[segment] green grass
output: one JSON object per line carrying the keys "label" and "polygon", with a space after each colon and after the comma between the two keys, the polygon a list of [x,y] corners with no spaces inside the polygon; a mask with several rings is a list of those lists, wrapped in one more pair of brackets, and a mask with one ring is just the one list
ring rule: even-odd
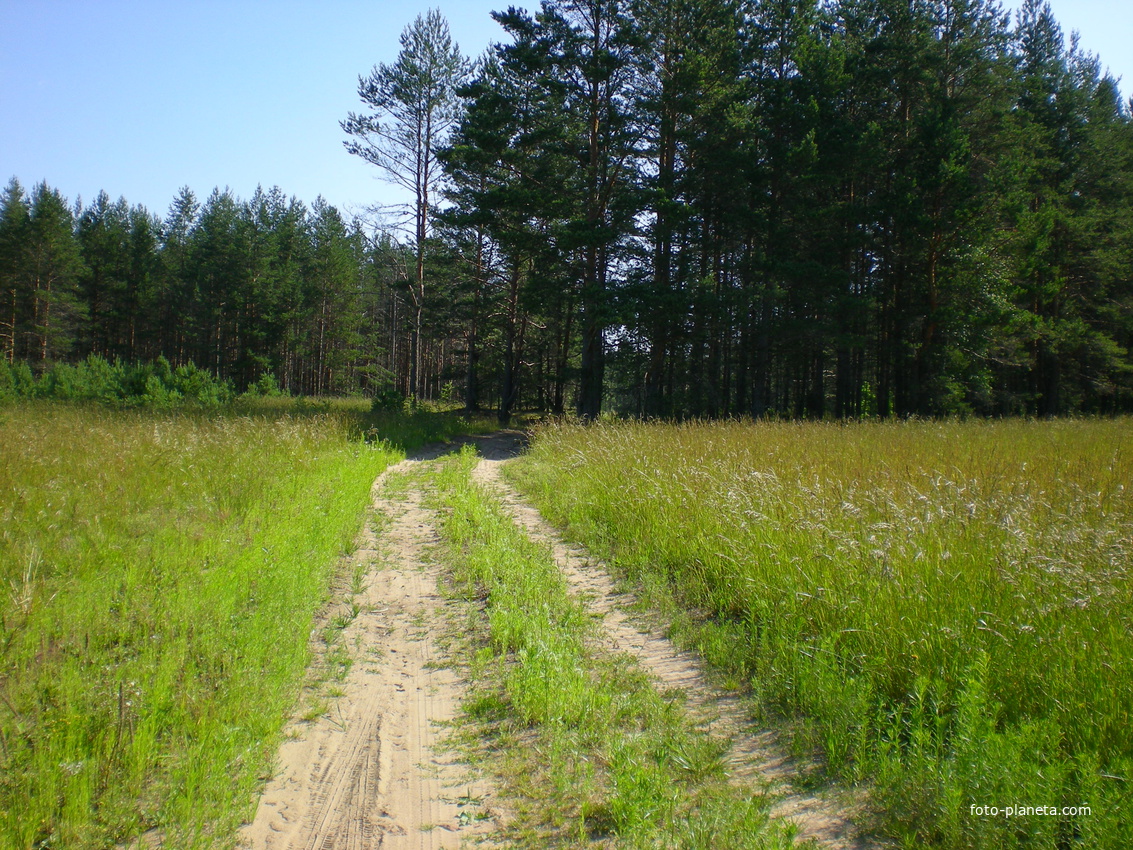
{"label": "green grass", "polygon": [[445,461],[437,477],[452,568],[451,583],[457,593],[474,604],[468,630],[474,691],[464,705],[467,716],[480,724],[493,755],[488,765],[510,793],[516,816],[511,835],[520,846],[599,844],[618,847],[761,848],[790,846],[784,831],[768,824],[764,800],[726,784],[723,767],[724,743],[693,727],[677,694],[661,695],[634,662],[626,656],[611,656],[596,647],[595,622],[583,604],[568,595],[566,581],[545,547],[535,543],[502,512],[495,499],[468,479],[476,455],[467,449],[460,456]]}
{"label": "green grass", "polygon": [[[799,753],[820,752],[831,774],[867,784],[889,832],[910,846],[979,847],[1126,847],[1133,844],[1133,603],[1129,573],[1133,535],[1133,425],[1127,420],[1100,421],[861,424],[615,424],[546,426],[512,474],[549,517],[615,563],[659,600],[674,603],[676,631],[736,680],[746,683],[767,717],[787,720]],[[970,806],[1073,806],[1088,804],[1092,813],[1075,817],[975,817]]]}
{"label": "green grass", "polygon": [[0,848],[113,846],[156,827],[174,847],[221,847],[233,844],[235,827],[254,812],[256,783],[269,772],[283,722],[295,704],[308,660],[308,636],[338,559],[358,532],[374,477],[407,448],[469,428],[461,418],[430,413],[374,419],[364,405],[282,399],[216,412],[116,411],[98,407],[29,402],[0,410]]}

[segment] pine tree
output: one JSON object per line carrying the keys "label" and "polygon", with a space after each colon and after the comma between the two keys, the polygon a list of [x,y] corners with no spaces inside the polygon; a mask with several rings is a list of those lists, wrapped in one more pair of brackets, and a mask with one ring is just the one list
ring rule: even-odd
{"label": "pine tree", "polygon": [[185,364],[197,356],[193,348],[203,329],[197,326],[196,305],[199,300],[193,267],[194,233],[201,208],[195,195],[188,187],[182,187],[171,205],[162,227],[160,283],[157,289],[157,305],[158,329],[164,329],[159,346],[163,353],[176,364]]}
{"label": "pine tree", "polygon": [[156,359],[161,350],[157,340],[166,331],[154,322],[160,314],[159,289],[161,263],[160,248],[161,221],[142,206],[133,206],[129,214],[129,240],[126,276],[126,304],[130,305],[124,329],[125,336],[121,344],[124,356],[131,361],[139,359]]}
{"label": "pine tree", "polygon": [[3,356],[10,364],[16,360],[21,318],[21,301],[27,285],[26,278],[27,268],[26,257],[29,217],[29,207],[21,184],[13,177],[8,184],[0,201],[0,300],[0,342],[3,346]]}
{"label": "pine tree", "polygon": [[310,264],[307,276],[308,293],[307,298],[309,320],[307,344],[311,360],[312,390],[317,396],[353,390],[353,370],[361,353],[361,314],[360,261],[357,234],[352,234],[335,207],[328,205],[320,196],[312,207]]}
{"label": "pine tree", "polygon": [[84,270],[79,244],[75,236],[73,215],[62,195],[41,182],[33,189],[27,226],[26,283],[25,296],[30,302],[30,319],[22,352],[18,340],[16,355],[39,363],[43,367],[58,358],[63,358],[70,354],[75,342],[77,330],[83,316],[83,309],[78,290],[78,281]]}
{"label": "pine tree", "polygon": [[[590,420],[601,412],[604,386],[606,333],[615,320],[612,274],[619,250],[632,229],[639,206],[637,168],[640,128],[633,122],[632,100],[638,69],[633,57],[640,45],[638,33],[628,7],[614,0],[589,0],[581,3],[546,3],[534,18],[514,9],[496,17],[516,42],[501,49],[501,63],[542,93],[530,100],[539,105],[561,104],[560,126],[564,144],[559,150],[545,143],[541,149],[552,158],[564,152],[568,154],[557,188],[573,205],[555,239],[561,255],[571,264],[578,291],[581,340],[577,413]],[[544,186],[542,201],[552,201],[554,190]]]}
{"label": "pine tree", "polygon": [[642,152],[643,204],[649,211],[643,235],[649,243],[649,268],[643,271],[632,294],[637,305],[635,322],[649,349],[642,373],[642,412],[651,415],[672,414],[685,400],[671,378],[675,371],[689,371],[692,364],[684,359],[686,326],[704,327],[704,316],[692,316],[697,280],[703,279],[703,268],[692,269],[700,237],[707,236],[701,213],[715,203],[707,199],[726,194],[743,207],[747,199],[744,138],[751,130],[739,73],[739,10],[735,4],[694,0],[638,0],[633,13],[641,35],[636,60],[640,68],[634,110],[647,142]]}
{"label": "pine tree", "polygon": [[77,232],[86,269],[80,284],[85,306],[85,331],[81,349],[108,358],[119,357],[128,353],[128,329],[130,316],[137,313],[138,303],[131,303],[128,280],[130,261],[130,216],[128,206],[124,198],[112,203],[104,190],[98,194],[94,203],[82,210],[78,217]]}
{"label": "pine tree", "polygon": [[442,174],[436,153],[444,143],[449,130],[459,118],[459,100],[455,93],[467,75],[470,67],[451,38],[447,22],[439,11],[431,10],[424,16],[419,16],[401,33],[401,51],[393,65],[378,64],[368,77],[359,77],[358,95],[370,110],[368,114],[350,113],[340,127],[355,138],[344,143],[347,150],[381,168],[391,182],[413,193],[413,212],[416,261],[414,285],[410,291],[414,312],[410,359],[409,391],[415,398],[421,390],[421,335],[425,295],[425,254],[431,206]]}
{"label": "pine tree", "polygon": [[[493,58],[484,63],[478,79],[464,91],[469,100],[466,114],[442,158],[451,179],[453,208],[444,217],[452,225],[469,228],[476,243],[475,275],[485,284],[472,295],[490,303],[498,321],[500,336],[500,421],[506,423],[519,396],[524,344],[528,327],[530,290],[535,280],[552,283],[559,261],[556,244],[573,208],[569,195],[547,192],[547,187],[563,184],[568,178],[569,159],[558,152],[569,143],[561,120],[563,102],[556,92],[541,84],[530,63],[539,61],[540,49],[519,23],[516,43],[501,51],[502,61]],[[489,254],[496,258],[496,268],[490,270],[486,261]],[[477,305],[476,315],[488,304]]]}
{"label": "pine tree", "polygon": [[196,296],[196,323],[199,333],[194,359],[198,366],[208,367],[218,375],[227,375],[238,360],[238,353],[242,347],[239,317],[247,281],[248,270],[245,261],[245,249],[240,228],[240,205],[229,190],[214,189],[202,207],[195,227],[192,232],[191,274]]}
{"label": "pine tree", "polygon": [[1010,173],[1003,178],[1004,255],[1009,267],[1011,315],[1009,340],[1005,340],[1013,368],[1001,370],[1008,408],[1050,416],[1085,407],[1111,409],[1125,380],[1128,352],[1115,337],[1121,337],[1121,300],[1130,276],[1120,257],[1128,257],[1130,193],[1128,148],[1120,139],[1129,132],[1129,118],[1116,96],[1113,81],[1102,78],[1096,59],[1082,54],[1073,39],[1068,50],[1061,29],[1045,3],[1029,0],[1020,12],[1015,33],[1019,71],[1018,108],[1010,115],[1015,144]]}

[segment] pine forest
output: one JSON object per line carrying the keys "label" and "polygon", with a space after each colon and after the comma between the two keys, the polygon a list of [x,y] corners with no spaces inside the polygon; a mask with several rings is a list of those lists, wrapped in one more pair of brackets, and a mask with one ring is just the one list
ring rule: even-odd
{"label": "pine forest", "polygon": [[407,25],[397,59],[359,77],[360,112],[342,120],[346,153],[362,157],[411,196],[405,228],[386,227],[373,217],[350,217],[318,198],[310,206],[275,187],[244,199],[218,189],[202,199],[186,186],[163,216],[107,194],[74,203],[52,186],[9,183],[0,200],[0,348],[10,376],[41,376],[59,364],[86,361],[193,365],[240,390],[265,382],[296,395],[356,395],[446,400],[508,416],[522,409],[596,416],[821,418],[1051,415],[1130,412],[1133,403],[1133,115],[1099,57],[1083,52],[1039,0],[1011,15],[987,0],[545,0],[536,14],[513,8],[493,14],[508,36],[478,57],[462,56],[438,11]]}

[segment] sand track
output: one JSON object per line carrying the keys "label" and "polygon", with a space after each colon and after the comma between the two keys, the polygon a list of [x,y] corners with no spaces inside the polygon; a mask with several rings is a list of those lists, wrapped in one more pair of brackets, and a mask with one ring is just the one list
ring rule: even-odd
{"label": "sand track", "polygon": [[[420,477],[412,474],[416,464],[454,450],[452,446],[430,448],[382,473],[373,487],[373,513],[385,521],[379,538],[368,521],[353,556],[367,570],[366,589],[353,600],[359,611],[341,638],[356,660],[326,713],[312,722],[294,720],[279,754],[276,774],[264,791],[254,821],[242,831],[243,846],[257,850],[373,850],[377,848],[455,848],[466,841],[491,843],[491,834],[499,825],[500,811],[489,782],[474,777],[440,746],[444,725],[455,718],[465,684],[445,664],[445,648],[437,645],[451,610],[437,592],[438,569],[429,550],[437,538],[434,513],[426,507]],[[731,780],[772,797],[771,815],[795,823],[799,840],[838,850],[877,846],[859,835],[850,819],[859,808],[846,794],[793,792],[788,782],[799,770],[773,731],[754,727],[738,696],[716,687],[697,654],[677,649],[659,629],[628,613],[635,601],[632,595],[620,593],[604,566],[579,547],[567,545],[541,515],[500,476],[500,465],[520,452],[525,442],[520,432],[500,432],[485,438],[470,438],[483,456],[472,477],[497,495],[507,512],[532,538],[548,545],[575,594],[601,616],[605,648],[632,656],[666,689],[680,689],[698,722],[729,742]]]}
{"label": "sand track", "polygon": [[[423,492],[411,473],[415,463],[438,456],[436,448],[388,469],[374,484],[373,512],[386,520],[378,540],[368,522],[353,556],[367,567],[366,589],[354,599],[359,613],[342,634],[341,643],[355,658],[347,679],[337,686],[342,695],[329,697],[329,710],[314,722],[293,721],[278,755],[278,771],[263,793],[254,821],[243,830],[244,845],[257,850],[370,850],[380,848],[456,848],[466,839],[489,832],[494,826],[492,790],[481,780],[475,780],[440,746],[444,724],[454,719],[464,686],[455,672],[444,665],[444,652],[436,643],[445,630],[446,604],[437,591],[438,568],[433,564],[429,548],[436,539],[432,512],[423,505]],[[405,476],[406,490],[391,495],[389,484]]]}

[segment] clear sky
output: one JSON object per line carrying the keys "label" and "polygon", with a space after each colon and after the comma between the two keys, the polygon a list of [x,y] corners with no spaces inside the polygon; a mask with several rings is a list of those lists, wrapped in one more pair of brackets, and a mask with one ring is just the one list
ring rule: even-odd
{"label": "clear sky", "polygon": [[[177,0],[0,0],[0,185],[14,175],[28,188],[43,179],[70,199],[92,200],[100,189],[164,216],[179,187],[187,185],[202,199],[217,185],[247,199],[258,185],[276,186],[310,204],[319,194],[348,214],[375,202],[391,203],[401,198],[377,177],[377,169],[344,152],[338,121],[361,106],[356,93],[358,75],[396,57],[401,29],[430,4],[348,0]],[[1128,0],[1049,0],[1066,34],[1079,29],[1083,48],[1100,55],[1103,66],[1120,76],[1126,98],[1133,90],[1133,5]],[[491,9],[538,3],[518,0],[435,0],[465,54],[476,55],[504,35],[489,15]],[[1022,0],[1008,0],[1006,8],[1016,8]]]}
{"label": "clear sky", "polygon": [[[27,189],[43,179],[70,199],[90,200],[102,189],[164,216],[180,186],[188,185],[202,200],[217,185],[247,199],[261,183],[265,189],[274,185],[310,204],[320,194],[345,212],[394,196],[373,167],[345,152],[339,120],[363,107],[357,96],[357,79],[376,63],[394,61],[403,28],[428,4],[346,0],[177,0],[0,0],[0,185],[15,175]],[[493,0],[445,0],[442,9],[464,54],[477,55],[504,34],[490,17]]]}

